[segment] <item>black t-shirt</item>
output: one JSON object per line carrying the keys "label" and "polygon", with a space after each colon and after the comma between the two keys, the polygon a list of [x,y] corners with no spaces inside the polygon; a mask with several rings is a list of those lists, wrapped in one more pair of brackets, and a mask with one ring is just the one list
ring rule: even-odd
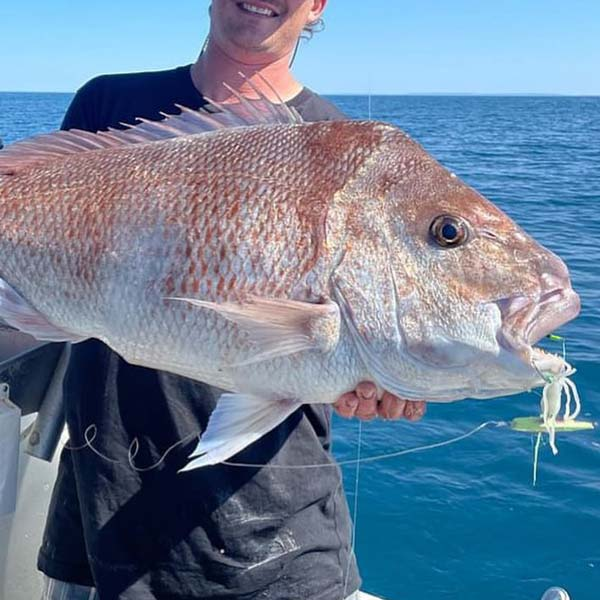
{"label": "black t-shirt", "polygon": [[[94,340],[75,345],[65,381],[65,407],[71,447],[85,446],[86,431],[94,449],[63,450],[38,563],[40,570],[53,578],[97,587],[100,599],[152,600],[214,599],[341,600],[348,571],[346,594],[356,591],[360,583],[354,559],[350,554],[350,521],[339,469],[334,466],[315,470],[255,469],[217,465],[178,475],[217,401],[219,389],[172,374],[130,365],[101,343]],[[162,72],[101,76],[87,83],[75,96],[62,126],[96,131],[133,122],[136,117],[160,119],[160,112],[175,112],[175,104],[196,108],[206,103],[191,82],[189,66]],[[236,456],[236,461],[285,465],[331,462],[329,451],[330,408],[319,405],[303,407],[258,442]],[[307,121],[343,118],[335,107],[306,88],[290,102]],[[128,459],[133,440],[140,444],[132,463],[139,468],[160,464],[149,470],[135,470]],[[182,439],[186,441],[175,447],[161,460],[166,451]]]}

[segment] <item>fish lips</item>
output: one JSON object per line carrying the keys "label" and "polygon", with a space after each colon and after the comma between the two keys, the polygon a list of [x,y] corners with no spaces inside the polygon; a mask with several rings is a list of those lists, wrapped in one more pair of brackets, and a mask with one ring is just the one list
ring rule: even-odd
{"label": "fish lips", "polygon": [[502,315],[502,326],[498,335],[500,345],[511,351],[516,351],[528,364],[531,359],[531,349],[533,345],[546,336],[578,315],[581,307],[578,294],[570,288],[555,288],[543,293],[538,297],[518,295],[496,301]]}

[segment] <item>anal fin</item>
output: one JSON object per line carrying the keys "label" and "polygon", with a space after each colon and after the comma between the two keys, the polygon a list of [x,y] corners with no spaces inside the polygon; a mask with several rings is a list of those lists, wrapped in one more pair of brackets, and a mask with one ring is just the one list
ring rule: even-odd
{"label": "anal fin", "polygon": [[249,395],[230,393],[224,393],[219,400],[217,405],[210,417],[207,428],[202,435],[198,445],[190,456],[192,460],[180,471],[186,471],[205,466],[217,464],[227,460],[257,440],[280,424],[299,407],[301,403],[289,400],[270,401]]}

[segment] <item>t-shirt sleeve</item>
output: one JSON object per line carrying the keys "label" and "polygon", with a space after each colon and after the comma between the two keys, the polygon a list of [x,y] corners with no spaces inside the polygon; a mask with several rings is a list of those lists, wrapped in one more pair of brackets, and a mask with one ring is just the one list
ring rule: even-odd
{"label": "t-shirt sleeve", "polygon": [[75,95],[68,108],[61,125],[61,130],[78,129],[94,132],[98,130],[93,116],[97,113],[95,104],[98,94],[99,78],[94,78],[82,86]]}
{"label": "t-shirt sleeve", "polygon": [[308,88],[304,88],[299,97],[290,103],[300,114],[304,120],[308,122],[317,121],[344,120],[349,118],[334,104],[330,101],[318,95]]}

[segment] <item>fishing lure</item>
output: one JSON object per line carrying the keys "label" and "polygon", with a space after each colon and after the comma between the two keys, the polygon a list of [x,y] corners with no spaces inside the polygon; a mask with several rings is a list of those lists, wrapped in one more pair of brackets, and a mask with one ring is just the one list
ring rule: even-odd
{"label": "fishing lure", "polygon": [[[529,433],[536,433],[537,437],[534,451],[533,482],[534,486],[537,479],[537,469],[539,449],[543,433],[548,434],[550,448],[554,455],[558,454],[558,449],[556,443],[556,431],[570,432],[594,429],[594,423],[582,420],[576,420],[581,411],[581,401],[576,385],[570,378],[577,371],[565,359],[565,349],[564,340],[558,336],[553,335],[548,337],[554,341],[563,340],[563,363],[558,373],[540,370],[537,365],[533,365],[545,382],[540,405],[541,411],[539,417],[532,416],[515,418],[511,421],[510,425],[513,430]],[[560,415],[562,405],[563,393],[565,397],[564,412]],[[575,404],[571,413],[572,403]]]}

